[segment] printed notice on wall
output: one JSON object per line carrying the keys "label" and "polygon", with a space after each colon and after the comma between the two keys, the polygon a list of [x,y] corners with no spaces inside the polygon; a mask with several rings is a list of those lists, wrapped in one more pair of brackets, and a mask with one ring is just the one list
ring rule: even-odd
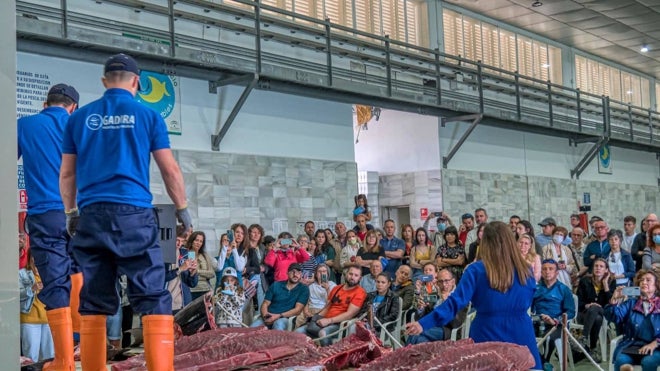
{"label": "printed notice on wall", "polygon": [[45,102],[48,90],[51,84],[49,75],[40,71],[17,70],[16,81],[16,88],[17,118],[32,115],[40,112],[43,108],[43,103]]}

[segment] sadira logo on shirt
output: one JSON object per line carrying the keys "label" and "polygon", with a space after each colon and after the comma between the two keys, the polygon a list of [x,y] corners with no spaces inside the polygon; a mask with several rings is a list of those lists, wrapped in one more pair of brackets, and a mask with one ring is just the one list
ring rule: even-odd
{"label": "sadira logo on shirt", "polygon": [[135,124],[135,115],[109,115],[103,116],[99,114],[90,114],[86,119],[86,126],[91,130],[106,129],[110,129],[133,128]]}

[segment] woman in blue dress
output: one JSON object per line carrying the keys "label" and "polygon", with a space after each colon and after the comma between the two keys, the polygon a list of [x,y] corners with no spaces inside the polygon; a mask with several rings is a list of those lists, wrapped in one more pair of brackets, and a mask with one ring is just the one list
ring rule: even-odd
{"label": "woman in blue dress", "polygon": [[477,313],[470,328],[470,337],[476,342],[499,341],[512,343],[528,347],[535,360],[534,369],[543,369],[535,338],[532,320],[528,313],[536,287],[536,283],[530,265],[524,259],[518,250],[514,235],[507,224],[500,222],[490,222],[484,229],[478,255],[479,260],[467,266],[456,289],[443,304],[417,322],[407,324],[406,333],[410,335],[417,335],[434,327],[442,327],[454,319],[457,313],[471,302]]}

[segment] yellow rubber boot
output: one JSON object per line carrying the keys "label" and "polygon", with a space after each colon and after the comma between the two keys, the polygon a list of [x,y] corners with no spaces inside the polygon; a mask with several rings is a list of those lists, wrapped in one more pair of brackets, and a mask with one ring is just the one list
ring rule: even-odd
{"label": "yellow rubber boot", "polygon": [[106,315],[83,315],[81,317],[80,340],[80,353],[82,369],[85,371],[107,371],[106,364]]}
{"label": "yellow rubber boot", "polygon": [[72,321],[72,326],[73,332],[80,333],[80,325],[81,317],[79,312],[80,294],[81,289],[83,284],[83,280],[82,273],[75,273],[70,276],[71,280],[70,303],[70,309]]}
{"label": "yellow rubber boot", "polygon": [[73,346],[71,315],[69,306],[52,310],[46,311],[53,340],[55,352],[55,356],[53,361],[45,363],[43,369],[45,371],[75,371],[75,365],[73,351]]}
{"label": "yellow rubber boot", "polygon": [[145,356],[148,371],[173,371],[174,345],[173,315],[146,315],[142,316]]}

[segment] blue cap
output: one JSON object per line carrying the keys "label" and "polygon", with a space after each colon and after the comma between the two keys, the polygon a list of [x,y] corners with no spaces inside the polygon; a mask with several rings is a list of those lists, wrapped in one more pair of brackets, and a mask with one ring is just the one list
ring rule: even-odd
{"label": "blue cap", "polygon": [[77,105],[79,101],[79,94],[74,87],[63,83],[61,83],[52,86],[46,95],[52,95],[56,94],[63,95],[73,100]]}
{"label": "blue cap", "polygon": [[124,71],[131,72],[139,76],[140,72],[137,63],[131,56],[122,53],[111,56],[105,63],[104,68],[104,74],[108,72],[119,71]]}

